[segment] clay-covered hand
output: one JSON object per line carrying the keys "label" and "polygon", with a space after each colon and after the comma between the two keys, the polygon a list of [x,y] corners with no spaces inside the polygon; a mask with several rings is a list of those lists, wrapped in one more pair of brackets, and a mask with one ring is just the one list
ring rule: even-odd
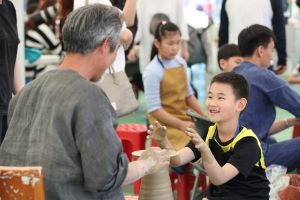
{"label": "clay-covered hand", "polygon": [[167,151],[167,150],[160,149],[159,147],[152,147],[143,152],[139,159],[142,162],[145,174],[146,175],[157,172],[161,168],[169,166],[170,162],[170,156]]}
{"label": "clay-covered hand", "polygon": [[199,151],[200,152],[201,152],[205,151],[208,147],[201,137],[200,136],[196,131],[197,130],[195,130],[191,128],[187,128],[185,132],[191,139],[195,146]]}
{"label": "clay-covered hand", "polygon": [[167,128],[159,123],[158,121],[155,121],[154,125],[150,125],[148,132],[150,138],[155,140],[160,146],[161,144],[163,148],[164,147],[163,144],[167,138]]}

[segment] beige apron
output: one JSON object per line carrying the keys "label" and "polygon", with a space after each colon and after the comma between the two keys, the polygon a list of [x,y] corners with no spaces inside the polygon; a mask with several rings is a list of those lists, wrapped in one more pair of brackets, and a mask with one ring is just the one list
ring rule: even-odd
{"label": "beige apron", "polygon": [[[185,68],[183,66],[179,66],[179,67],[164,69],[164,73],[160,85],[160,95],[162,108],[174,116],[184,121],[192,121],[190,117],[185,114],[188,108],[186,104],[187,90],[187,77]],[[189,137],[182,131],[173,127],[167,126],[167,136],[170,142],[175,149],[178,150],[184,147],[189,141]],[[152,125],[156,119],[148,112],[148,119]],[[165,67],[162,65],[163,69]]]}

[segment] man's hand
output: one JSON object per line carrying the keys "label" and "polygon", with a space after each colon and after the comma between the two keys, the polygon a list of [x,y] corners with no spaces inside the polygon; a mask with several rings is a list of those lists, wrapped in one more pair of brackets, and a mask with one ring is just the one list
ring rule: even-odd
{"label": "man's hand", "polygon": [[142,166],[145,170],[145,175],[146,175],[157,172],[161,168],[169,166],[170,162],[170,154],[166,151],[168,150],[163,150],[158,147],[152,147],[143,152],[139,159],[140,160],[142,161],[143,166]]}

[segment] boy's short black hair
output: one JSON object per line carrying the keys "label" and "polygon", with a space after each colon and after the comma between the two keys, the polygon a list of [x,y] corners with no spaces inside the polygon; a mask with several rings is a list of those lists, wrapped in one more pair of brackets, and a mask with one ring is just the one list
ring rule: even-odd
{"label": "boy's short black hair", "polygon": [[272,38],[275,43],[275,36],[272,30],[262,25],[256,24],[248,27],[244,29],[239,33],[238,40],[238,46],[240,50],[243,57],[246,56],[252,56],[256,49],[261,45],[266,48],[271,41]]}
{"label": "boy's short black hair", "polygon": [[218,64],[221,70],[222,70],[220,65],[220,61],[221,59],[228,60],[230,57],[241,56],[241,53],[238,46],[235,44],[225,44],[223,45],[219,48],[217,57],[218,61]]}
{"label": "boy's short black hair", "polygon": [[225,73],[221,73],[213,77],[210,84],[211,85],[214,83],[220,83],[227,84],[231,86],[233,90],[233,92],[237,100],[238,99],[243,98],[248,99],[249,93],[249,88],[247,80],[241,75],[234,72],[223,72]]}

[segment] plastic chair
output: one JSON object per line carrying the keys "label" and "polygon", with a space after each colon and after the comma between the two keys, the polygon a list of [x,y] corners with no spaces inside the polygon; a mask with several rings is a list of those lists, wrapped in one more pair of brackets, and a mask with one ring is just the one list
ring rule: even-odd
{"label": "plastic chair", "polygon": [[145,125],[141,124],[122,124],[117,127],[117,133],[122,142],[124,152],[127,154],[129,160],[132,161],[132,157],[131,153],[134,151],[139,150],[141,150],[145,149],[145,146],[147,134],[147,129]]}
{"label": "plastic chair", "polygon": [[34,200],[45,200],[44,192],[44,188],[42,172],[42,167],[14,167],[0,166],[0,199],[7,200],[29,200],[27,199]]}
{"label": "plastic chair", "polygon": [[198,186],[202,187],[201,188],[201,191],[204,191],[206,188],[206,177],[200,170],[199,172],[201,173],[196,174],[196,176],[192,173],[193,169],[196,166],[190,164],[188,168],[184,173],[180,175],[174,172],[172,172],[170,176],[171,178],[172,187],[173,191],[177,191],[177,200],[186,200],[193,199],[195,194],[196,194]]}
{"label": "plastic chair", "polygon": [[[141,150],[145,149],[147,134],[147,129],[145,125],[141,124],[122,124],[117,127],[117,133],[122,142],[123,147],[123,151],[126,153],[129,160],[132,161],[133,157],[132,156],[132,152],[134,151]],[[140,190],[141,180],[139,180],[134,183],[134,195],[138,194]]]}
{"label": "plastic chair", "polygon": [[196,164],[193,164],[195,177],[196,177],[195,180],[191,194],[191,200],[194,200],[196,194],[199,190],[197,189],[200,189],[201,192],[205,191],[207,188],[207,175],[202,162],[200,162]]}

